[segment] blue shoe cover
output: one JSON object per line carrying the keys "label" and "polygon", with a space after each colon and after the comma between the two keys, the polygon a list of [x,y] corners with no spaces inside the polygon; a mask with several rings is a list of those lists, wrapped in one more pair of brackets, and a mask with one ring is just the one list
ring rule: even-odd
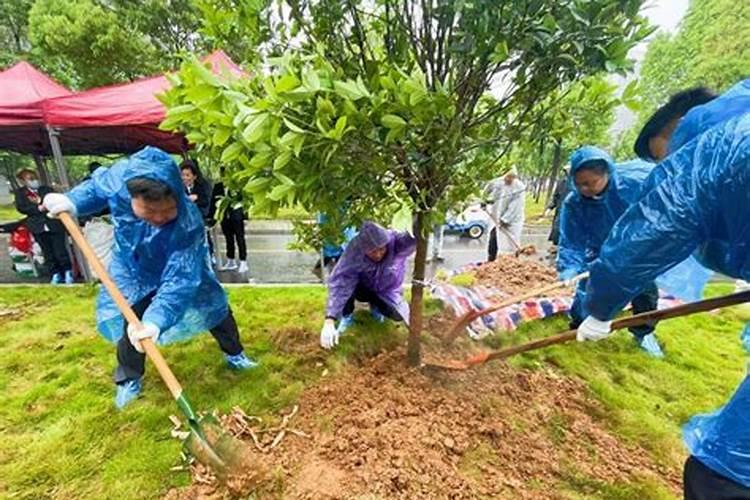
{"label": "blue shoe cover", "polygon": [[118,409],[122,409],[123,408],[138,397],[142,390],[141,379],[131,379],[116,385],[117,389],[115,399],[115,404]]}
{"label": "blue shoe cover", "polygon": [[655,358],[663,358],[664,354],[655,335],[651,333],[638,340],[637,341],[638,345],[651,356]]}
{"label": "blue shoe cover", "polygon": [[236,355],[231,355],[225,354],[225,359],[230,369],[241,371],[250,369],[255,367],[259,364],[254,360],[247,357],[244,352],[242,352]]}
{"label": "blue shoe cover", "polygon": [[339,322],[337,329],[339,334],[343,333],[350,327],[354,324],[354,318],[353,314],[343,316]]}

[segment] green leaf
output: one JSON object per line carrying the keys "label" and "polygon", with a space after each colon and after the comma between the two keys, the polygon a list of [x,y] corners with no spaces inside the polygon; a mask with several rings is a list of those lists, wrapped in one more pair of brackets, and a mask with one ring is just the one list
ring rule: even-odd
{"label": "green leaf", "polygon": [[292,186],[296,185],[292,179],[287,176],[283,174],[278,172],[274,172],[273,174],[275,178],[281,182],[286,185]]}
{"label": "green leaf", "polygon": [[303,134],[307,132],[303,129],[299,127],[292,122],[286,118],[283,118],[283,122],[284,124],[289,130],[302,134]]}
{"label": "green leaf", "polygon": [[303,146],[305,142],[305,136],[303,135],[299,135],[295,140],[293,146],[294,153],[297,158],[300,154]]}
{"label": "green leaf", "polygon": [[238,158],[243,149],[243,145],[239,142],[235,142],[225,148],[221,155],[221,163],[228,164],[232,162]]}
{"label": "green leaf", "polygon": [[279,79],[275,84],[275,88],[276,92],[281,93],[288,92],[299,87],[300,83],[298,78],[292,74],[287,74]]}
{"label": "green leaf", "polygon": [[285,184],[280,184],[275,186],[268,195],[268,198],[273,201],[279,201],[289,194],[290,191],[294,189],[294,186],[289,185]]}
{"label": "green leaf", "polygon": [[504,62],[508,57],[509,53],[509,49],[506,41],[503,40],[495,46],[493,53],[490,58],[491,62],[496,64]]}
{"label": "green leaf", "polygon": [[274,172],[282,169],[288,164],[292,157],[291,151],[285,151],[277,156],[273,163]]}
{"label": "green leaf", "polygon": [[354,101],[361,99],[365,96],[361,91],[356,82],[349,80],[351,81],[334,81],[334,90],[336,94],[344,98]]}
{"label": "green leaf", "polygon": [[250,144],[254,143],[261,139],[266,131],[266,126],[269,116],[267,113],[257,113],[252,119],[242,133],[242,137]]}
{"label": "green leaf", "polygon": [[272,180],[267,177],[257,177],[252,179],[244,186],[244,190],[251,193],[255,193],[260,192],[265,190]]}
{"label": "green leaf", "polygon": [[404,127],[408,123],[404,119],[397,115],[393,114],[385,114],[381,119],[382,125],[389,129],[394,129]]}
{"label": "green leaf", "polygon": [[342,116],[340,117],[339,117],[335,125],[334,129],[338,138],[340,139],[343,135],[345,131],[347,122],[347,118],[346,116]]}
{"label": "green leaf", "polygon": [[390,225],[391,228],[398,231],[405,231],[412,235],[413,229],[413,225],[412,221],[413,217],[411,208],[407,205],[404,204],[393,216]]}
{"label": "green leaf", "polygon": [[303,85],[306,89],[313,92],[317,92],[321,88],[321,84],[320,79],[316,70],[309,67],[302,75]]}
{"label": "green leaf", "polygon": [[231,129],[227,128],[218,128],[215,132],[213,137],[213,141],[214,145],[219,146],[224,145],[231,135]]}

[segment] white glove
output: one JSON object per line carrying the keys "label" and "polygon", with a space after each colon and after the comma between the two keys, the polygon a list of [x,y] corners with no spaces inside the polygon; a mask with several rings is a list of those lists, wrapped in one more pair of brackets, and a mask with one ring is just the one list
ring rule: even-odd
{"label": "white glove", "polygon": [[68,212],[72,215],[76,215],[77,209],[69,197],[59,193],[49,193],[44,197],[43,204],[51,217],[56,217],[62,212]]}
{"label": "white glove", "polygon": [[155,343],[160,333],[159,327],[152,323],[143,323],[141,329],[137,329],[134,325],[128,323],[127,332],[130,342],[138,352],[143,353],[144,351],[140,343],[141,340],[149,338]]}
{"label": "white glove", "polygon": [[598,341],[607,338],[611,333],[611,327],[612,321],[602,321],[592,316],[588,316],[581,324],[578,328],[576,337],[579,342],[588,341]]}
{"label": "white glove", "polygon": [[320,345],[325,349],[330,349],[337,345],[338,345],[340,335],[335,325],[333,320],[327,319],[325,322],[321,332],[320,341]]}

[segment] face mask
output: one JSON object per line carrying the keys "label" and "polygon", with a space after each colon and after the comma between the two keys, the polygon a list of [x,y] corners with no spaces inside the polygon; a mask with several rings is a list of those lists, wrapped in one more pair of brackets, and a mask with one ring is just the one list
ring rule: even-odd
{"label": "face mask", "polygon": [[35,190],[39,188],[40,187],[40,183],[39,180],[33,179],[35,180],[30,180],[26,182],[27,187],[28,187]]}

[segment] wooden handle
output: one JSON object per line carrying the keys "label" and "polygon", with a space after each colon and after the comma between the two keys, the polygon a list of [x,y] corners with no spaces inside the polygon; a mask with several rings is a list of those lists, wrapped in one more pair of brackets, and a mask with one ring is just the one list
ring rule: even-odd
{"label": "wooden handle", "polygon": [[[140,329],[142,324],[104,267],[92,248],[83,235],[77,223],[69,213],[63,212],[58,215],[72,238],[111,296],[128,323]],[[182,388],[152,339],[143,339],[140,343],[146,354],[152,362],[174,398],[178,399],[182,393]]]}
{"label": "wooden handle", "polygon": [[[619,319],[613,322],[611,326],[612,331],[667,319],[686,316],[702,312],[706,312],[743,303],[750,302],[750,290],[733,294],[699,301],[661,310],[650,311],[636,315]],[[560,334],[489,353],[482,353],[466,360],[466,365],[476,365],[492,359],[503,359],[518,354],[574,340],[577,334],[576,330],[570,330]]]}

